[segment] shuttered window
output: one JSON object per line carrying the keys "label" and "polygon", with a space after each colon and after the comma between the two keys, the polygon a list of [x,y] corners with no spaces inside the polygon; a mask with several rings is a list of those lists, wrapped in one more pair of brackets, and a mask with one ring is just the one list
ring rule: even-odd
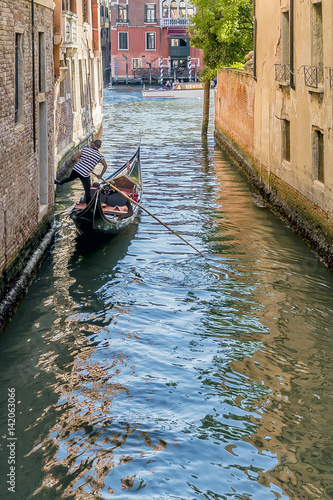
{"label": "shuttered window", "polygon": [[154,4],[146,4],[145,7],[145,22],[148,23],[155,23],[157,22],[156,15],[156,5]]}

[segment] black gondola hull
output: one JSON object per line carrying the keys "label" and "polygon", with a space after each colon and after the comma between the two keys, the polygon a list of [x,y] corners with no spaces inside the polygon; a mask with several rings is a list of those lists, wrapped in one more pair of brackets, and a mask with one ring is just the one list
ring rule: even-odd
{"label": "black gondola hull", "polygon": [[[130,216],[124,212],[114,213],[109,215],[104,213],[102,206],[100,189],[97,189],[93,197],[86,207],[79,210],[74,207],[71,212],[70,216],[75,224],[77,231],[82,235],[86,234],[91,235],[107,236],[111,237],[120,233],[134,222],[138,214],[139,208],[135,203],[131,202]],[[142,187],[140,157],[140,147],[130,160],[130,169],[126,164],[106,179],[108,180],[112,179],[116,182],[135,178],[135,184],[138,196],[137,201],[140,203],[142,196]]]}

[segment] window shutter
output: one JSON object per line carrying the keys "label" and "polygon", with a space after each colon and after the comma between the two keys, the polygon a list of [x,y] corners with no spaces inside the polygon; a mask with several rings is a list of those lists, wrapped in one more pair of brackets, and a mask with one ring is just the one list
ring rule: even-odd
{"label": "window shutter", "polygon": [[156,4],[154,4],[154,21],[156,21]]}
{"label": "window shutter", "polygon": [[149,21],[148,20],[148,13],[147,4],[145,4],[145,22]]}

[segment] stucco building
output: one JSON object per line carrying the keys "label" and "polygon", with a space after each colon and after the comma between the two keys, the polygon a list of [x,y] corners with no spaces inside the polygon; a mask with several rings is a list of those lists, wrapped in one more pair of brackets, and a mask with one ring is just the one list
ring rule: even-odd
{"label": "stucco building", "polygon": [[[9,304],[21,293],[16,285],[24,280],[24,268],[30,261],[30,267],[34,266],[32,258],[35,251],[49,232],[53,217],[52,210],[54,202],[54,141],[53,56],[53,0],[18,0],[14,2],[6,0],[0,0],[0,43],[2,56],[0,60],[0,141],[1,158],[0,181],[0,300],[4,298]],[[6,311],[0,302],[0,326]]]}
{"label": "stucco building", "polygon": [[254,51],[253,72],[249,73],[224,68],[219,74],[216,104],[216,138],[232,151],[244,165],[255,183],[267,200],[319,254],[327,264],[333,267],[333,171],[331,167],[333,163],[332,115],[333,107],[333,3],[329,0],[254,0],[255,47]]}
{"label": "stucco building", "polygon": [[100,0],[100,9],[101,41],[102,63],[103,78],[104,86],[110,83],[111,71],[111,57],[110,18],[111,11],[110,8],[111,0]]}
{"label": "stucco building", "polygon": [[131,82],[143,79],[150,82],[161,83],[163,79],[196,80],[199,72],[202,68],[202,51],[190,46],[190,35],[187,28],[195,11],[189,0],[152,0],[148,2],[144,0],[120,0],[111,2],[111,61],[112,81]]}
{"label": "stucco building", "polygon": [[102,65],[100,0],[55,0],[54,21],[54,74],[55,78],[54,89],[55,113],[55,169],[58,176],[62,175],[72,161],[73,154],[83,144],[87,142],[101,130],[102,120],[103,70]]}

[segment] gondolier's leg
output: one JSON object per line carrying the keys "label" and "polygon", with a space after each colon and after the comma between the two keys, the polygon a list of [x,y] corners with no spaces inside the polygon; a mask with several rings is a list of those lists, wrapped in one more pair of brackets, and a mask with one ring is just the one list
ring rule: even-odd
{"label": "gondolier's leg", "polygon": [[67,177],[60,181],[56,180],[55,183],[58,185],[63,185],[65,183],[70,182],[75,179],[81,176],[76,171],[72,170],[71,174]]}
{"label": "gondolier's leg", "polygon": [[85,195],[86,203],[87,205],[91,200],[90,187],[91,181],[90,176],[88,177],[84,177],[80,175],[79,175],[85,191]]}

